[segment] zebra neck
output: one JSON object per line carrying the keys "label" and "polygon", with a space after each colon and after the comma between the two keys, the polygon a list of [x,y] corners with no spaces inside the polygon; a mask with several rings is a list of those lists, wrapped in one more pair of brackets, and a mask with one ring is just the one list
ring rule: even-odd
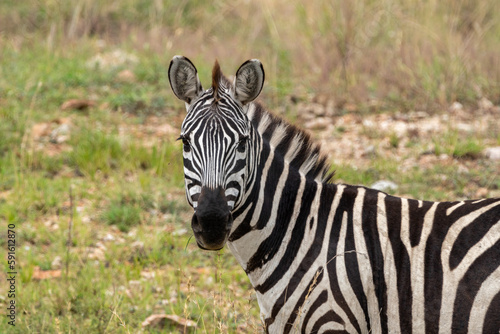
{"label": "zebra neck", "polygon": [[273,157],[274,152],[265,144],[261,152],[268,158],[260,162],[261,170],[247,199],[240,209],[234,213],[234,229],[230,237],[228,244],[232,252],[248,275],[254,287],[261,285],[285,255],[292,262],[301,244],[295,241],[302,239],[305,233],[309,233],[312,225],[314,224],[322,192],[335,192],[335,185],[331,184],[326,185],[308,178],[292,168],[280,158]]}

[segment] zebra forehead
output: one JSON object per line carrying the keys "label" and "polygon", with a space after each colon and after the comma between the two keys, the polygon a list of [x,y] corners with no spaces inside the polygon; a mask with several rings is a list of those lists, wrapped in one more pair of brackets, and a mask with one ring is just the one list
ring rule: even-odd
{"label": "zebra forehead", "polygon": [[237,114],[231,114],[215,112],[205,112],[197,114],[188,115],[184,121],[182,129],[184,133],[196,133],[199,135],[206,132],[210,133],[219,132],[236,135],[241,134],[243,135],[248,133],[248,122],[242,114],[240,118]]}
{"label": "zebra forehead", "polygon": [[204,145],[211,143],[218,143],[222,144],[230,142],[235,142],[239,140],[240,136],[247,133],[246,129],[242,128],[235,123],[231,122],[227,122],[221,123],[220,120],[210,119],[203,122],[192,123],[191,126],[184,129],[183,133],[189,133],[191,138],[195,140],[199,140]]}

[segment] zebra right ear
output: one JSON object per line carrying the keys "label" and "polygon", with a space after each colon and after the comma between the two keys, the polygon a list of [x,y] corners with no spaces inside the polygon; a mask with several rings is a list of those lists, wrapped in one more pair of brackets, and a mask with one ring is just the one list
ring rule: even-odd
{"label": "zebra right ear", "polygon": [[236,99],[242,103],[243,105],[254,100],[260,93],[262,89],[265,77],[264,69],[260,61],[256,59],[251,59],[242,64],[238,70],[235,79],[234,83],[235,89],[235,95]]}
{"label": "zebra right ear", "polygon": [[201,83],[198,76],[196,68],[190,60],[183,56],[174,56],[170,64],[168,72],[169,80],[172,89],[175,95],[180,99],[184,101],[189,105],[203,90]]}

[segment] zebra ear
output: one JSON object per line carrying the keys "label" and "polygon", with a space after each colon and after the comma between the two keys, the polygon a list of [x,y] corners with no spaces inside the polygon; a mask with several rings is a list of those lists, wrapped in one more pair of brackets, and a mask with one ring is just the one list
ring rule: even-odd
{"label": "zebra ear", "polygon": [[260,61],[256,59],[251,59],[242,64],[238,70],[235,79],[234,83],[235,89],[235,98],[243,104],[253,101],[260,93],[262,89],[265,77],[264,69]]}
{"label": "zebra ear", "polygon": [[171,87],[175,95],[180,99],[189,104],[201,93],[203,89],[197,73],[196,67],[193,64],[189,59],[183,56],[174,56],[170,64],[168,74]]}

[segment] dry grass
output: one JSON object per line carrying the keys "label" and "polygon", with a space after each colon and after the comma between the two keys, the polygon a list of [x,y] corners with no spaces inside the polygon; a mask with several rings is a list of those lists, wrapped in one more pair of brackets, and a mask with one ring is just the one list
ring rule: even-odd
{"label": "dry grass", "polygon": [[337,1],[321,0],[306,2],[295,0],[223,1],[212,4],[195,1],[168,2],[127,0],[123,1],[82,0],[70,2],[40,0],[36,4],[11,13],[7,4],[0,7],[0,28],[16,46],[26,43],[31,39],[44,39],[48,47],[57,50],[68,43],[78,44],[81,39],[101,39],[164,55],[166,63],[174,54],[184,54],[204,64],[211,64],[215,58],[219,58],[227,72],[231,73],[246,58],[262,58],[271,85],[265,93],[275,103],[288,94],[297,94],[302,97],[311,92],[326,95],[341,107],[347,104],[355,104],[360,111],[369,109],[436,110],[445,108],[455,101],[473,106],[482,95],[498,104],[500,93],[500,10],[495,0],[476,1],[470,0],[422,1]]}

